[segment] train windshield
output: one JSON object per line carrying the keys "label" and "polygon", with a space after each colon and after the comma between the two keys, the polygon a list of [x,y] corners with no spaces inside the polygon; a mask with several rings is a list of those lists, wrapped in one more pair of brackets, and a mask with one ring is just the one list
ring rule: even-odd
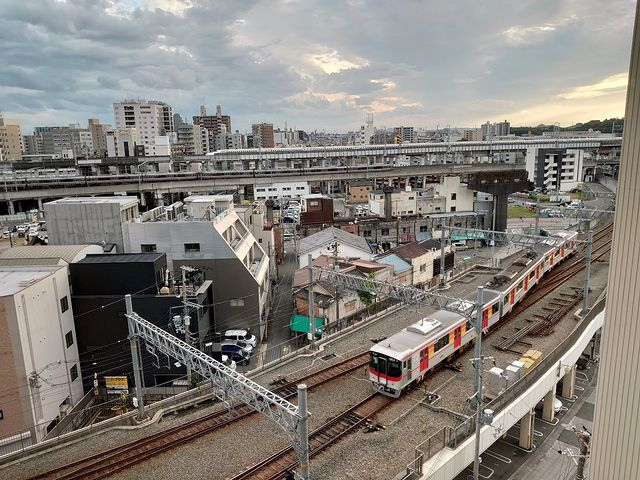
{"label": "train windshield", "polygon": [[386,375],[392,377],[397,377],[401,376],[401,362],[397,360],[384,355],[380,354],[376,352],[371,352],[370,362],[370,366],[375,372]]}

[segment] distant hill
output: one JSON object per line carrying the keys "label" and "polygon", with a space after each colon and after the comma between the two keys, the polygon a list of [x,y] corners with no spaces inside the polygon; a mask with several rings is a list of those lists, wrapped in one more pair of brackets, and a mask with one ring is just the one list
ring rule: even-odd
{"label": "distant hill", "polygon": [[[621,133],[623,128],[624,120],[623,118],[610,118],[612,119],[598,120],[591,120],[585,123],[580,123],[567,127],[560,127],[560,131],[587,131],[590,129],[604,133],[611,133],[613,128],[614,133]],[[510,129],[510,133],[520,136],[529,134],[536,135],[540,135],[544,132],[550,132],[554,131],[554,125],[549,125],[541,124],[537,126],[524,126],[516,127],[512,126]]]}

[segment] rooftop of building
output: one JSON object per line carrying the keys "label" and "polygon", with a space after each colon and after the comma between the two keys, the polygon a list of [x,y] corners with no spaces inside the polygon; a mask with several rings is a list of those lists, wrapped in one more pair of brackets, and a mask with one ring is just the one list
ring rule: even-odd
{"label": "rooftop of building", "polygon": [[61,259],[67,263],[72,263],[79,260],[89,254],[99,254],[103,253],[103,247],[99,245],[37,245],[35,246],[19,246],[7,249],[0,252],[0,259],[32,259],[42,261],[41,265],[51,264],[52,261]]}
{"label": "rooftop of building", "polygon": [[213,195],[191,195],[187,197],[182,201],[185,203],[210,203],[219,200],[229,201],[233,201],[235,195],[231,194],[215,194]]}
{"label": "rooftop of building", "polygon": [[66,267],[60,266],[34,266],[4,267],[0,267],[0,297],[14,295],[43,279],[60,269]]}
{"label": "rooftop of building", "polygon": [[395,253],[391,252],[392,253],[385,254],[375,259],[379,263],[388,265],[392,266],[394,270],[394,274],[402,273],[411,269],[411,264],[406,261]]}
{"label": "rooftop of building", "polygon": [[109,204],[119,204],[120,206],[125,208],[130,206],[137,205],[139,201],[137,197],[133,196],[105,196],[103,197],[97,196],[95,197],[67,197],[57,200],[46,202],[45,205],[56,205],[63,204],[78,205]]}
{"label": "rooftop of building", "polygon": [[348,245],[366,252],[370,252],[371,250],[368,243],[364,238],[359,236],[334,227],[328,227],[314,234],[300,240],[299,245],[299,255],[324,245],[329,242],[336,241],[342,244]]}
{"label": "rooftop of building", "polygon": [[394,253],[405,260],[410,260],[419,257],[428,253],[428,250],[424,247],[418,242],[413,242],[398,246],[388,251]]}
{"label": "rooftop of building", "polygon": [[167,254],[160,252],[155,252],[151,253],[135,253],[113,254],[92,254],[88,255],[77,263],[85,264],[90,263],[153,263],[163,258]]}

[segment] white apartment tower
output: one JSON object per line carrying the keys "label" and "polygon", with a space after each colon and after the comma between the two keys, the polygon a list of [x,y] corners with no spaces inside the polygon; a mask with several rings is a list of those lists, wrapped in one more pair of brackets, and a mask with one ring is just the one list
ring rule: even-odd
{"label": "white apartment tower", "polygon": [[130,129],[135,129],[138,137],[138,144],[145,146],[145,154],[150,155],[155,154],[156,137],[164,136],[168,135],[174,131],[173,108],[169,105],[163,102],[157,101],[135,100],[126,100],[122,102],[113,104],[114,109],[115,127],[116,130]]}

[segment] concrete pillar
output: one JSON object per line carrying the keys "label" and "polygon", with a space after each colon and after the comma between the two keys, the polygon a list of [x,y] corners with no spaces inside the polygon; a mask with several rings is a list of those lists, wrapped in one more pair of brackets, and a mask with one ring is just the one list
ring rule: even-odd
{"label": "concrete pillar", "polygon": [[10,200],[9,202],[8,200],[8,214],[10,215],[14,215],[15,213],[14,202]]}
{"label": "concrete pillar", "polygon": [[42,198],[38,198],[37,201],[38,207],[38,211],[43,211],[43,202]]}
{"label": "concrete pillar", "polygon": [[159,192],[155,192],[156,205],[159,206],[164,206],[164,198],[163,194]]}
{"label": "concrete pillar", "polygon": [[534,427],[535,415],[530,411],[521,418],[520,423],[520,427],[519,446],[524,449],[531,450],[533,446]]}
{"label": "concrete pillar", "polygon": [[495,205],[494,209],[495,215],[495,231],[506,231],[507,223],[507,218],[508,194],[494,194],[494,201]]}
{"label": "concrete pillar", "polygon": [[562,381],[562,397],[571,400],[574,395],[575,379],[576,368],[575,364],[572,368],[566,371]]}
{"label": "concrete pillar", "polygon": [[542,417],[545,421],[549,422],[553,422],[555,417],[554,403],[555,395],[555,386],[547,393],[544,398],[543,411]]}

